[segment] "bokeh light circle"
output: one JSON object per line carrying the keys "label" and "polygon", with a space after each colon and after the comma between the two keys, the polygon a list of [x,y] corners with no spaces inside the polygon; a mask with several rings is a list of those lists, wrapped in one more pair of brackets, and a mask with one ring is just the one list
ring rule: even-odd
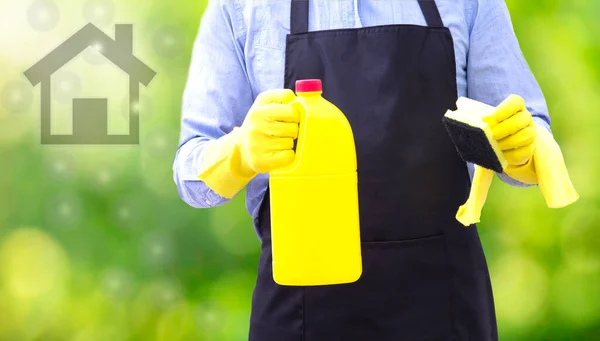
{"label": "bokeh light circle", "polygon": [[141,148],[140,166],[141,175],[149,189],[165,198],[174,198],[178,196],[176,187],[173,181],[173,172],[172,167],[174,154],[177,149],[179,131],[174,129],[170,129],[163,127],[146,132],[142,135],[140,140]]}
{"label": "bokeh light circle", "polygon": [[34,89],[32,85],[24,81],[11,81],[5,85],[0,96],[0,103],[4,109],[11,113],[22,113],[31,108],[34,96],[33,93]]}
{"label": "bokeh light circle", "polygon": [[53,1],[47,0],[35,0],[29,7],[27,11],[27,20],[30,26],[34,29],[40,31],[47,31],[52,29],[56,27],[59,21],[60,17],[60,12],[58,7]]}
{"label": "bokeh light circle", "polygon": [[86,21],[91,23],[101,28],[109,25],[114,22],[115,14],[115,6],[113,2],[109,0],[89,0],[84,3],[83,9],[83,16]]}
{"label": "bokeh light circle", "polygon": [[35,96],[36,90],[30,83],[23,79],[16,79],[1,84],[0,91],[0,142],[5,148],[14,143],[20,143],[26,138],[30,140],[39,140],[39,131],[34,131],[39,125],[39,116],[34,114],[39,107],[36,106]]}
{"label": "bokeh light circle", "polygon": [[175,341],[179,340],[182,341],[191,339],[194,334],[194,315],[193,308],[186,302],[180,302],[180,303],[172,307],[163,313],[159,320],[157,327],[157,341]]}
{"label": "bokeh light circle", "polygon": [[129,220],[131,217],[131,209],[127,207],[119,207],[117,214],[118,218],[121,220]]}
{"label": "bokeh light circle", "polygon": [[583,272],[576,267],[568,265],[558,270],[553,279],[553,294],[552,299],[556,313],[560,316],[562,320],[568,323],[572,326],[582,328],[595,325],[600,317],[600,273],[596,272]]}
{"label": "bokeh light circle", "polygon": [[107,59],[102,53],[103,46],[99,43],[94,43],[94,44],[86,49],[82,54],[82,58],[87,62],[92,65],[101,65],[107,62]]}
{"label": "bokeh light circle", "polygon": [[113,205],[111,209],[111,217],[114,222],[119,228],[126,229],[134,229],[137,225],[140,218],[139,216],[140,212],[134,200],[129,198],[124,198],[124,199],[116,201]]}
{"label": "bokeh light circle", "polygon": [[86,178],[88,178],[94,190],[100,192],[108,192],[114,189],[118,180],[118,174],[112,169],[111,165],[106,164],[99,167],[92,173],[86,174]]}
{"label": "bokeh light circle", "polygon": [[508,250],[506,254],[494,260],[490,267],[492,276],[497,315],[509,328],[522,329],[531,327],[542,319],[547,309],[547,304],[549,281],[546,271],[534,260],[517,250]]}
{"label": "bokeh light circle", "polygon": [[160,233],[153,233],[142,239],[142,256],[145,263],[154,268],[160,268],[170,264],[174,257],[172,243],[168,236]]}
{"label": "bokeh light circle", "polygon": [[227,324],[227,312],[218,301],[205,301],[199,303],[196,308],[195,318],[198,329],[203,331],[210,335],[212,335],[219,330],[225,325]]}
{"label": "bokeh light circle", "polygon": [[81,94],[82,90],[82,82],[79,76],[74,73],[70,71],[65,70],[61,70],[56,73],[52,78],[52,97],[57,101],[64,104],[68,104],[72,103],[73,98],[77,97]]}
{"label": "bokeh light circle", "polygon": [[169,149],[169,146],[171,142],[172,144],[172,139],[164,133],[157,133],[152,136],[151,139],[145,141],[150,149],[158,153],[166,153],[169,151],[173,151]]}
{"label": "bokeh light circle", "polygon": [[102,293],[107,297],[117,300],[124,300],[129,298],[133,292],[133,279],[131,275],[126,271],[122,269],[108,269],[102,274],[101,279],[101,283]]}
{"label": "bokeh light circle", "polygon": [[160,309],[167,309],[183,301],[184,297],[183,289],[179,281],[173,278],[163,278],[151,284],[149,292],[152,297],[152,301],[155,306]]}
{"label": "bokeh light circle", "polygon": [[186,35],[183,29],[175,25],[165,25],[156,31],[153,38],[153,47],[156,54],[160,57],[165,59],[169,59],[182,56],[185,49],[185,43]]}
{"label": "bokeh light circle", "polygon": [[127,117],[136,115],[142,117],[141,119],[144,119],[150,117],[153,111],[153,103],[152,98],[148,95],[140,95],[140,100],[136,102],[130,102],[129,98],[125,98],[122,103],[121,109],[121,113],[123,117]]}
{"label": "bokeh light circle", "polygon": [[138,191],[129,195],[122,195],[118,198],[113,199],[110,204],[109,213],[112,225],[126,232],[135,233],[135,239],[137,240],[142,233],[146,232],[147,224],[151,224],[154,220],[148,210],[152,210],[154,202],[148,202],[144,191]]}
{"label": "bokeh light circle", "polygon": [[30,228],[22,228],[14,231],[5,237],[0,248],[0,277],[8,291],[12,296],[24,301],[43,298],[56,292],[63,290],[68,278],[69,266],[67,257],[61,245],[53,238],[41,230]]}
{"label": "bokeh light circle", "polygon": [[155,328],[158,321],[161,317],[162,313],[184,302],[184,292],[179,282],[176,278],[159,278],[159,279],[145,283],[141,290],[137,291],[136,296],[130,305],[128,315],[130,315],[130,327],[134,330],[145,333],[148,327]]}
{"label": "bokeh light circle", "polygon": [[564,258],[572,267],[577,268],[583,271],[600,271],[600,228],[600,207],[593,204],[589,204],[584,206],[574,206],[570,212],[565,216],[561,224],[560,237],[560,243]]}
{"label": "bokeh light circle", "polygon": [[59,194],[59,195],[48,201],[47,213],[48,219],[47,221],[49,225],[59,229],[67,229],[76,227],[80,221],[81,215],[81,203],[76,195],[68,193]]}
{"label": "bokeh light circle", "polygon": [[211,231],[222,248],[231,254],[242,256],[257,253],[260,248],[260,243],[256,235],[251,217],[246,210],[244,197],[242,195],[237,197],[225,206],[212,208],[210,214],[210,225]]}
{"label": "bokeh light circle", "polygon": [[128,172],[128,171],[137,161],[136,157],[139,152],[137,146],[122,146],[104,145],[102,146],[87,146],[80,148],[70,148],[71,157],[77,161],[77,171],[81,177],[88,181],[93,185],[98,185],[104,181],[111,185],[113,180],[119,179]]}
{"label": "bokeh light circle", "polygon": [[43,156],[45,168],[45,173],[48,178],[53,181],[66,182],[71,182],[75,181],[76,166],[74,158],[69,152],[60,150],[62,151],[46,151]]}

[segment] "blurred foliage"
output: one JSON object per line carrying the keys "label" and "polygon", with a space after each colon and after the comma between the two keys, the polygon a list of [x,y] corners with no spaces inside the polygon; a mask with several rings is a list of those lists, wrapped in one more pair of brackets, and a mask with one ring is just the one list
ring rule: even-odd
{"label": "blurred foliage", "polygon": [[[0,207],[0,340],[147,341],[246,340],[251,295],[260,248],[241,196],[226,206],[210,210],[194,210],[179,200],[171,175],[171,163],[177,144],[181,95],[186,79],[192,45],[206,0],[180,2],[95,0],[25,1],[0,0]],[[555,136],[561,145],[574,182],[583,199],[573,206],[559,210],[549,210],[537,188],[515,189],[495,180],[479,229],[492,273],[501,340],[600,340],[600,187],[595,183],[599,169],[600,87],[600,2],[583,0],[508,1],[514,26],[524,52],[548,99]],[[40,146],[39,141],[39,89],[30,86],[21,73],[89,20],[112,34],[112,22],[134,22],[134,53],[159,73],[149,87],[141,90],[141,146]],[[112,78],[88,65],[102,65],[104,58],[87,50],[81,62],[70,64],[86,81],[66,76],[65,95],[97,90],[105,80],[112,90],[123,75]],[[127,111],[125,101],[115,107]],[[57,105],[59,114],[68,110]]]}

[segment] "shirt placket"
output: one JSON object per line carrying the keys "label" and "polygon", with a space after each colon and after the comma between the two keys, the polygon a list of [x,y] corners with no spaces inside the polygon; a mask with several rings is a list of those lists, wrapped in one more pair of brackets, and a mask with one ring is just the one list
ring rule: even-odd
{"label": "shirt placket", "polygon": [[344,28],[354,28],[355,26],[354,4],[354,0],[343,0],[341,4],[342,4],[342,20]]}

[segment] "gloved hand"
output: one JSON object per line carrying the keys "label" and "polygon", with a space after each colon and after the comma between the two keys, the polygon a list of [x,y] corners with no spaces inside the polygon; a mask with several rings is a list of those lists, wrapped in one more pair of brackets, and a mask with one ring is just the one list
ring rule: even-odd
{"label": "gloved hand", "polygon": [[259,173],[266,173],[274,169],[285,166],[292,162],[294,158],[293,144],[298,132],[299,113],[290,104],[296,97],[292,90],[282,89],[265,91],[258,96],[248,113],[241,127],[234,128],[232,132],[214,141],[209,142],[204,149],[199,167],[198,178],[216,193],[225,198],[231,198],[236,194],[253,178]]}
{"label": "gloved hand", "polygon": [[[559,146],[550,133],[545,127],[534,125],[532,116],[525,107],[524,101],[520,96],[511,95],[496,108],[495,121],[490,122],[490,127],[509,165],[503,171],[514,179],[527,184],[538,184],[548,206],[552,208],[558,208],[567,206],[578,200],[579,196],[572,184]],[[456,215],[457,220],[466,226],[479,222],[481,211],[484,204],[494,175],[493,171],[476,165],[473,180],[469,197],[466,203],[460,207]]]}
{"label": "gloved hand", "polygon": [[294,140],[298,135],[299,114],[289,103],[296,99],[295,94],[289,89],[266,91],[258,96],[239,130],[239,138],[238,142],[241,154],[241,167],[244,173],[266,173],[274,169],[284,167],[294,160]]}
{"label": "gloved hand", "polygon": [[531,114],[527,109],[523,98],[516,95],[511,95],[496,107],[496,119],[497,123],[491,127],[494,137],[497,141],[508,163],[505,173],[515,180],[528,184],[537,184],[537,179],[533,159],[536,144],[535,143],[537,134],[536,127]]}

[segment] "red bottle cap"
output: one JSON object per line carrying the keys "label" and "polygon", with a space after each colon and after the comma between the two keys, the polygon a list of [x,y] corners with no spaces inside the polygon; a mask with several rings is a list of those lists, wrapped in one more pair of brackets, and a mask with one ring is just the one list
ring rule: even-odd
{"label": "red bottle cap", "polygon": [[304,80],[297,80],[295,85],[296,87],[296,92],[321,92],[322,90],[322,83],[320,79],[306,79]]}

